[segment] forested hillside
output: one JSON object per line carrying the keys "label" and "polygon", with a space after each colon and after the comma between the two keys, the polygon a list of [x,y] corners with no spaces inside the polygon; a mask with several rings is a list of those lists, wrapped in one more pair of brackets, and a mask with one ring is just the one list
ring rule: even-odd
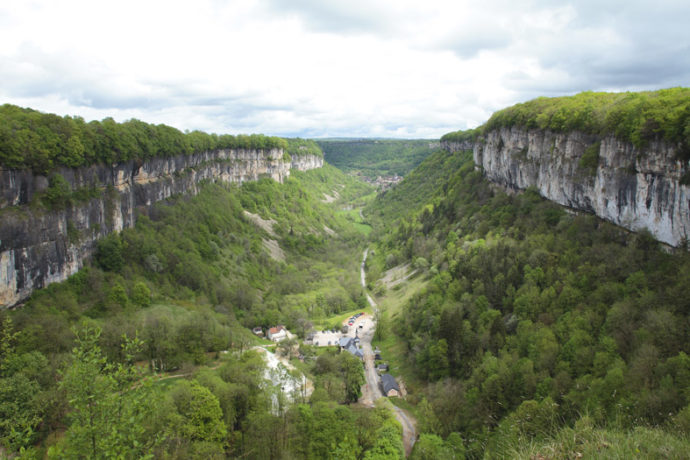
{"label": "forested hillside", "polygon": [[426,286],[403,305],[387,328],[404,344],[399,363],[414,393],[423,434],[415,451],[434,459],[458,433],[472,458],[574,458],[585,455],[624,458],[681,458],[687,454],[690,422],[690,322],[690,258],[685,247],[669,254],[646,232],[633,234],[586,214],[573,214],[543,199],[533,190],[511,196],[490,185],[474,167],[471,152],[435,152],[399,185],[369,205],[365,213],[374,226],[377,249],[369,271],[376,273],[409,260],[420,271]]}
{"label": "forested hillside", "polygon": [[[385,406],[370,409],[341,405],[358,399],[364,378],[360,361],[347,353],[339,355],[326,348],[319,349],[290,340],[266,352],[269,342],[251,335],[250,328],[283,324],[300,338],[316,323],[328,323],[332,318],[363,307],[365,301],[358,279],[358,255],[365,234],[349,221],[349,214],[339,210],[345,204],[354,205],[371,189],[327,165],[320,169],[299,173],[282,184],[267,179],[241,186],[208,183],[196,197],[177,196],[156,205],[149,217],[140,217],[135,227],[101,240],[93,263],[68,280],[36,292],[22,309],[0,312],[0,439],[3,455],[20,451],[22,458],[307,458],[395,458],[401,455],[400,427]],[[269,372],[264,355],[285,356],[295,368],[280,365]],[[324,195],[336,191],[342,200],[327,204]]]}
{"label": "forested hillside", "polygon": [[433,151],[433,141],[427,140],[371,140],[367,139],[355,140],[333,140],[326,139],[317,141],[324,153],[324,157],[327,162],[348,173],[357,172],[367,177],[374,178],[378,176],[390,176],[397,175],[402,176],[408,173]]}

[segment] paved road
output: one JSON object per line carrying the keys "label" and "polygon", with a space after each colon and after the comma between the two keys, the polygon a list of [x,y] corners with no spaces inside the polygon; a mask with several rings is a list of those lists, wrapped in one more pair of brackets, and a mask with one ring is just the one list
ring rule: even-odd
{"label": "paved road", "polygon": [[[379,384],[379,378],[374,366],[374,355],[371,343],[372,341],[375,329],[375,324],[373,321],[366,325],[360,337],[364,358],[366,383],[363,388],[362,395],[360,399],[361,403],[369,406],[373,406],[375,401],[383,396]],[[394,406],[396,417],[401,424],[403,429],[403,442],[406,456],[409,456],[416,440],[415,420],[411,415],[401,408]],[[366,289],[365,265],[368,254],[368,247],[363,254],[363,259],[361,265],[361,281],[362,287]],[[377,304],[368,293],[366,293],[367,299],[376,314],[377,310]]]}

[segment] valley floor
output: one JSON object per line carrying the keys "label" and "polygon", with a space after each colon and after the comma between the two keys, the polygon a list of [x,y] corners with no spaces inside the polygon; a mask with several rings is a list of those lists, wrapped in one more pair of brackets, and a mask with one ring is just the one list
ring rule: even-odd
{"label": "valley floor", "polygon": [[[363,331],[361,336],[361,340],[364,356],[365,373],[366,383],[362,389],[362,396],[359,402],[372,408],[376,400],[383,397],[379,385],[380,380],[375,367],[375,357],[371,343],[374,336],[375,328],[375,323],[371,321],[371,327]],[[403,442],[406,456],[410,455],[414,446],[417,437],[416,428],[416,421],[412,415],[403,409],[393,405],[396,418],[400,423],[403,431]],[[368,253],[368,248],[364,251],[360,271],[361,283],[366,292],[366,279],[365,266]],[[368,302],[373,309],[376,318],[377,310],[377,304],[367,292],[366,294]]]}

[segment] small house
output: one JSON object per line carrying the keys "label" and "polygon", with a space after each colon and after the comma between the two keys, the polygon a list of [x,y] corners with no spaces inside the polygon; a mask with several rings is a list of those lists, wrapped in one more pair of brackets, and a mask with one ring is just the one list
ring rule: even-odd
{"label": "small house", "polygon": [[400,389],[394,377],[387,373],[381,374],[381,383],[382,389],[384,396],[389,397],[396,397],[400,396]]}
{"label": "small house", "polygon": [[363,354],[361,350],[353,343],[351,343],[346,349],[346,351],[350,353],[360,359],[363,359]]}
{"label": "small house", "polygon": [[339,340],[339,346],[341,350],[347,349],[350,344],[353,343],[353,339],[350,337],[341,337]]}
{"label": "small house", "polygon": [[278,342],[288,337],[287,329],[282,325],[278,325],[278,326],[270,328],[267,335],[268,339],[275,342]]}
{"label": "small house", "polygon": [[261,337],[264,335],[262,328],[262,327],[259,326],[254,328],[253,327],[252,331],[254,335]]}
{"label": "small house", "polygon": [[358,348],[357,343],[354,338],[348,337],[341,337],[338,344],[341,352],[346,351],[352,354],[360,359],[363,359],[363,352]]}
{"label": "small house", "polygon": [[382,363],[377,366],[377,370],[379,374],[385,373],[388,372],[389,368],[388,364]]}

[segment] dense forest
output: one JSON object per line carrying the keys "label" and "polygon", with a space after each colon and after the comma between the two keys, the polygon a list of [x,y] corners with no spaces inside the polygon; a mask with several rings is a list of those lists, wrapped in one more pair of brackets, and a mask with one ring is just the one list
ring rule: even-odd
{"label": "dense forest", "polygon": [[672,88],[655,91],[641,92],[608,93],[600,92],[585,92],[572,96],[547,98],[542,97],[512,106],[494,113],[487,122],[475,130],[460,131],[444,135],[441,140],[458,141],[473,139],[482,133],[499,128],[516,126],[532,129],[543,129],[557,132],[578,131],[601,136],[612,134],[621,140],[631,142],[639,147],[653,139],[660,138],[680,147],[680,153],[686,158],[690,158],[690,88]]}
{"label": "dense forest", "polygon": [[[250,328],[283,324],[300,338],[313,327],[340,323],[336,318],[362,308],[365,301],[358,279],[358,258],[365,234],[340,207],[359,203],[372,189],[327,165],[314,171],[296,172],[282,185],[268,179],[242,185],[206,184],[196,197],[178,196],[156,205],[148,217],[140,217],[135,227],[101,240],[93,262],[68,280],[39,291],[19,310],[0,312],[0,441],[4,455],[14,453],[23,458],[335,458],[358,459],[399,458],[402,454],[401,428],[384,402],[373,409],[348,405],[359,398],[364,380],[361,362],[347,353],[337,353],[330,347],[311,347],[289,339],[277,347],[251,334]],[[269,372],[264,356],[267,352],[290,360],[293,370],[281,366]],[[311,397],[305,391],[281,392],[281,386],[310,381]],[[341,201],[326,203],[323,196],[337,190]]]}
{"label": "dense forest", "polygon": [[473,142],[482,132],[482,127],[477,128],[465,130],[461,130],[449,133],[443,135],[440,140],[443,142],[461,142],[468,141]]}
{"label": "dense forest", "polygon": [[404,344],[399,363],[409,384],[418,390],[408,400],[416,403],[424,440],[416,449],[438,454],[451,434],[461,436],[471,457],[508,458],[576,458],[586,451],[607,457],[680,458],[687,454],[690,423],[690,321],[690,257],[685,249],[666,251],[646,232],[633,234],[588,215],[575,215],[541,198],[534,190],[511,196],[491,186],[474,167],[470,152],[436,152],[401,183],[368,206],[364,213],[374,226],[372,236],[378,243],[369,271],[376,273],[408,261],[420,272],[425,284],[390,320],[387,329]]}
{"label": "dense forest", "polygon": [[327,162],[347,173],[358,173],[370,178],[381,176],[405,175],[419,164],[434,150],[434,141],[428,140],[376,140],[364,139],[354,140],[325,139],[317,141],[324,153],[324,157]]}
{"label": "dense forest", "polygon": [[58,166],[75,167],[100,163],[109,164],[133,160],[140,162],[156,157],[189,154],[217,149],[262,149],[281,148],[291,155],[311,154],[321,156],[322,152],[314,142],[300,139],[289,140],[261,135],[224,135],[209,134],[199,131],[184,133],[172,127],[161,124],[155,125],[132,119],[119,124],[109,117],[101,121],[85,122],[83,118],[41,113],[31,109],[5,104],[0,107],[0,166],[9,169],[30,169],[43,174]]}

